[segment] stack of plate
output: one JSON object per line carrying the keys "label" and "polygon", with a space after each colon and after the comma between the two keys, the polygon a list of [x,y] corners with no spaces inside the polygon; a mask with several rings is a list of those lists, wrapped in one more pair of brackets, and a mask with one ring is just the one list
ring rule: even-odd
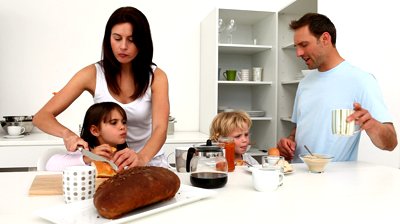
{"label": "stack of plate", "polygon": [[265,111],[246,111],[249,115],[251,117],[261,117],[265,116]]}

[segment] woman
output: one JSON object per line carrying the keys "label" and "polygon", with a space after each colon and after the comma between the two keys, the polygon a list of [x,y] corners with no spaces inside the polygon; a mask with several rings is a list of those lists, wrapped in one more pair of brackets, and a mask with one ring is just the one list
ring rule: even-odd
{"label": "woman", "polygon": [[149,165],[168,166],[164,155],[160,150],[166,139],[169,112],[168,83],[166,74],[152,62],[153,52],[153,46],[149,24],[144,14],[135,8],[131,7],[123,7],[116,10],[109,19],[106,25],[102,49],[102,61],[87,66],[74,75],[64,88],[57,93],[34,117],[33,122],[36,127],[49,134],[63,138],[67,151],[75,151],[79,144],[88,150],[88,144],[76,134],[57,121],[56,117],[73,103],[84,91],[88,91],[93,97],[95,103],[107,101],[115,102],[122,106],[127,114],[128,135],[127,140],[128,148],[117,152],[112,159],[120,168]]}

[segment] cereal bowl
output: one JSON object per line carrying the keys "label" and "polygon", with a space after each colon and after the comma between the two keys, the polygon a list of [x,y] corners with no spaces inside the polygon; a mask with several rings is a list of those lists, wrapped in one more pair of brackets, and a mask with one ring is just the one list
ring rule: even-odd
{"label": "cereal bowl", "polygon": [[326,154],[321,154],[313,153],[313,155],[307,154],[303,154],[299,155],[300,159],[307,165],[310,172],[313,173],[323,173],[327,164],[334,158],[333,156]]}

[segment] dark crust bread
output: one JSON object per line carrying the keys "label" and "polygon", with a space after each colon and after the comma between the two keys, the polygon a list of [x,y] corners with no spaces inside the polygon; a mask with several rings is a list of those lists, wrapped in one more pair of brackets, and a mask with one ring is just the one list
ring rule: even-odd
{"label": "dark crust bread", "polygon": [[94,205],[101,216],[110,219],[114,219],[119,217],[138,208],[162,201],[168,200],[174,197],[180,186],[180,181],[177,175],[173,172],[165,168],[150,166],[144,167],[136,167],[125,170],[103,182],[96,191],[94,197]]}

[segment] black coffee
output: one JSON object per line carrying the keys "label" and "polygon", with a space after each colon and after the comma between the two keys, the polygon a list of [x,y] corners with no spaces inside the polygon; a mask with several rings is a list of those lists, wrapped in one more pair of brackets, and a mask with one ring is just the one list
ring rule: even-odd
{"label": "black coffee", "polygon": [[208,172],[200,172],[198,173],[192,173],[190,176],[190,180],[192,185],[197,187],[206,188],[218,188],[222,187],[227,183],[228,177],[226,173]]}

